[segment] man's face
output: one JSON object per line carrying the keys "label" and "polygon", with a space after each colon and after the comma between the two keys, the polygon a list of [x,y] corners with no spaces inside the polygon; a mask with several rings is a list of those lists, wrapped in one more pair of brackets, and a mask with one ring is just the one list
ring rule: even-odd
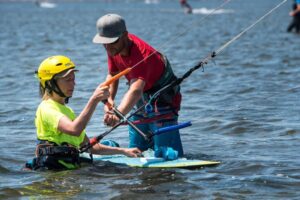
{"label": "man's face", "polygon": [[125,47],[124,35],[120,36],[115,42],[108,44],[103,44],[106,50],[109,55],[110,56],[114,56],[120,53]]}

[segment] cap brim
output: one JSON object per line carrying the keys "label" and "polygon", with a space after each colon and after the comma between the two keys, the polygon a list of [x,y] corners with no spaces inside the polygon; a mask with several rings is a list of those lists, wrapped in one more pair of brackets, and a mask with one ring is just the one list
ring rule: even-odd
{"label": "cap brim", "polygon": [[71,69],[67,70],[60,73],[55,76],[57,78],[62,78],[68,76],[71,72],[75,72],[80,71],[73,68]]}
{"label": "cap brim", "polygon": [[97,33],[93,39],[93,43],[108,44],[113,43],[119,39],[119,37],[107,38],[109,37],[103,37],[98,34]]}

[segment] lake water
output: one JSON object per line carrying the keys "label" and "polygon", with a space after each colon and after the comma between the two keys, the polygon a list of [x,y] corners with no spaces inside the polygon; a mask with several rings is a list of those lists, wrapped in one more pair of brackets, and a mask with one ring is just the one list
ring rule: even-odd
{"label": "lake water", "polygon": [[[196,14],[188,15],[184,14],[177,1],[159,1],[152,3],[141,1],[113,1],[67,2],[57,4],[55,8],[41,8],[32,3],[0,3],[0,64],[0,123],[1,127],[0,142],[0,199],[155,199],[300,199],[300,146],[300,100],[300,62],[299,35],[285,32],[291,19],[288,14],[293,1],[289,1],[233,43],[215,58],[215,63],[209,62],[203,70],[197,70],[181,84],[183,99],[179,122],[192,120],[193,126],[181,131],[184,149],[188,157],[200,159],[222,161],[218,166],[194,170],[178,169],[138,169],[99,163],[73,171],[53,172],[30,172],[22,170],[24,163],[33,157],[36,141],[34,122],[35,111],[40,101],[38,94],[38,82],[33,73],[43,59],[52,55],[61,54],[71,57],[80,71],[76,77],[76,91],[69,104],[79,115],[96,86],[104,81],[107,70],[106,56],[103,46],[91,43],[96,31],[95,25],[97,18],[107,13],[118,13],[126,19],[128,30],[137,35],[168,56],[176,74],[180,76],[213,51],[217,49],[282,1],[278,0],[233,0],[228,3],[217,13],[207,16],[210,10],[219,6],[225,1],[215,0],[189,1]],[[107,130],[102,121],[102,105],[99,106],[86,130],[90,138]],[[128,145],[128,135],[126,127],[120,127],[105,138],[117,140],[123,147]],[[122,79],[118,102],[126,88],[124,79]]]}

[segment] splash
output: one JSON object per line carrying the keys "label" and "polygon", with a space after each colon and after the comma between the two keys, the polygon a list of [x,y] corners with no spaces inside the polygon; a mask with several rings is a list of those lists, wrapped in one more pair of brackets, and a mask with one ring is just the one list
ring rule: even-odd
{"label": "splash", "polygon": [[208,9],[204,7],[202,8],[194,8],[192,13],[195,14],[201,14],[205,15],[210,14],[213,12],[213,14],[221,14],[234,13],[234,10],[228,9],[221,9],[213,11],[215,10],[213,9]]}
{"label": "splash", "polygon": [[57,5],[55,3],[47,2],[36,2],[36,4],[38,7],[45,8],[55,8]]}
{"label": "splash", "polygon": [[159,0],[145,0],[145,4],[158,4],[159,2]]}

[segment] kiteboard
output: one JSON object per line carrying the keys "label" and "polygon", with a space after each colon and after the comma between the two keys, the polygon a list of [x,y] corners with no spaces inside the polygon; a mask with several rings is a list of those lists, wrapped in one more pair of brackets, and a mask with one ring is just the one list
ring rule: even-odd
{"label": "kiteboard", "polygon": [[94,162],[95,161],[102,161],[107,162],[118,165],[125,165],[130,167],[143,168],[178,168],[193,169],[200,168],[208,166],[214,166],[220,164],[220,162],[218,161],[198,160],[183,158],[179,158],[175,160],[165,160],[164,158],[152,157],[141,157],[135,158],[127,157],[123,155],[111,155],[107,156],[99,155],[93,155]]}

